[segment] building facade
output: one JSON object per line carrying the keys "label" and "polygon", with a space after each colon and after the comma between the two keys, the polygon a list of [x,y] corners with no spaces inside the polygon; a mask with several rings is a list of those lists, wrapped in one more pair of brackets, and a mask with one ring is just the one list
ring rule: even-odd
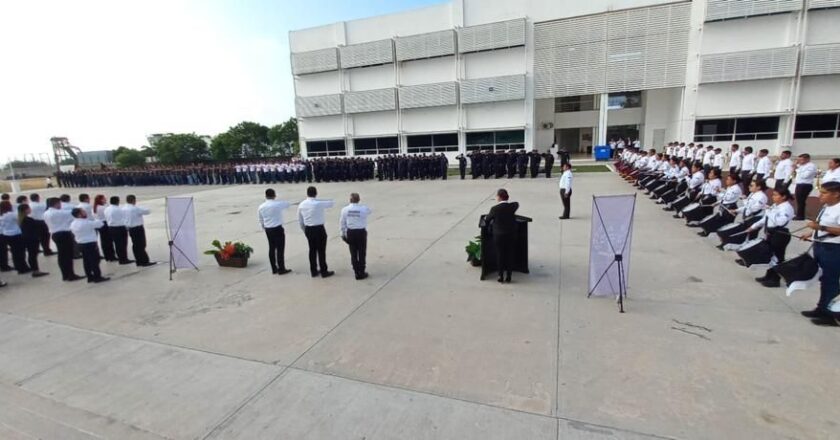
{"label": "building facade", "polygon": [[453,0],[449,3],[412,11],[338,23],[291,32],[289,38],[302,152],[309,157],[443,152],[450,156],[477,150],[537,149],[545,152],[555,143],[573,152],[586,152],[617,137],[637,139],[646,147],[660,148],[670,140],[693,141],[725,147],[733,142],[776,151],[783,148],[824,156],[840,156],[840,0],[704,0],[673,2],[653,0]]}

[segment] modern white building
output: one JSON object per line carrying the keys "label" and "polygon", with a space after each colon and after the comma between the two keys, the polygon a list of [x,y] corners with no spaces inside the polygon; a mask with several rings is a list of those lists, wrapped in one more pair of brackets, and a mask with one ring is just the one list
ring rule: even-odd
{"label": "modern white building", "polygon": [[694,141],[726,147],[732,143],[776,150],[783,148],[825,156],[840,156],[840,0],[704,0],[673,2],[655,0],[454,0],[452,2],[412,11],[338,23],[291,32],[289,37],[302,151],[309,156],[428,152],[445,152],[450,155],[482,149],[547,149],[555,142],[573,152],[584,152],[617,136],[638,138],[644,146],[659,148],[671,140]]}

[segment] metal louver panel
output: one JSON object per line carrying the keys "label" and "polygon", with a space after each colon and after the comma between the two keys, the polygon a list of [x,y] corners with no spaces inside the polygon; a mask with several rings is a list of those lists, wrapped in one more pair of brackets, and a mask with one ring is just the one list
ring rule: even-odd
{"label": "metal louver panel", "polygon": [[817,75],[840,74],[840,44],[828,44],[830,45],[810,46],[805,47],[805,51],[801,75]]}
{"label": "metal louver panel", "polygon": [[795,76],[798,48],[793,46],[791,47],[707,55],[703,56],[701,60],[701,72],[700,83],[709,83],[787,77]]}
{"label": "metal louver panel", "polygon": [[328,48],[326,49],[306,52],[292,53],[292,70],[295,75],[338,70],[338,57],[336,48]]}
{"label": "metal louver panel", "polygon": [[773,14],[799,10],[802,8],[803,0],[708,0],[705,21],[711,21],[732,18],[739,18],[760,15]]}
{"label": "metal louver panel", "polygon": [[445,30],[445,31],[402,37],[396,39],[396,56],[398,61],[402,61],[409,60],[451,55],[455,54],[455,34],[454,30]]}
{"label": "metal louver panel", "polygon": [[461,81],[460,86],[460,97],[463,104],[517,100],[525,99],[525,75],[512,75],[510,76],[503,76]]}
{"label": "metal louver panel", "polygon": [[808,9],[816,9],[827,8],[840,7],[840,0],[810,0],[808,3]]}
{"label": "metal louver panel", "polygon": [[339,94],[334,94],[330,95],[326,95],[306,97],[295,97],[296,113],[298,117],[312,117],[342,114],[342,96]]}
{"label": "metal louver panel", "polygon": [[683,86],[685,81],[691,6],[690,2],[620,11],[535,24],[535,98],[544,98]]}
{"label": "metal louver panel", "polygon": [[345,113],[357,113],[392,110],[396,110],[396,89],[392,88],[355,92],[346,92],[344,96],[345,108]]}
{"label": "metal louver panel", "polygon": [[460,53],[465,53],[521,46],[525,45],[525,35],[526,27],[524,18],[506,21],[493,23],[462,28],[458,33],[458,49]]}
{"label": "metal louver panel", "polygon": [[444,83],[427,84],[403,87],[399,88],[399,105],[401,109],[455,105],[457,104],[457,83],[453,82],[448,82]]}
{"label": "metal louver panel", "polygon": [[392,40],[388,39],[365,43],[357,44],[340,47],[341,63],[341,68],[349,68],[376,65],[384,64],[393,62],[393,44]]}

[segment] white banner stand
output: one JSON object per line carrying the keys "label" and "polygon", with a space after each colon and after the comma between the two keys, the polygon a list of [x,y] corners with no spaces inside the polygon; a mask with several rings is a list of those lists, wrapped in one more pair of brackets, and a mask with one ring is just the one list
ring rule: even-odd
{"label": "white banner stand", "polygon": [[624,313],[624,298],[627,294],[627,279],[629,272],[630,251],[636,194],[628,195],[604,196],[593,196],[591,240],[590,245],[589,289],[588,296],[615,296],[619,305],[620,312]]}
{"label": "white banner stand", "polygon": [[192,197],[166,197],[166,228],[170,253],[170,282],[172,279],[172,275],[177,269],[190,268],[197,270],[198,253],[197,246],[194,206]]}

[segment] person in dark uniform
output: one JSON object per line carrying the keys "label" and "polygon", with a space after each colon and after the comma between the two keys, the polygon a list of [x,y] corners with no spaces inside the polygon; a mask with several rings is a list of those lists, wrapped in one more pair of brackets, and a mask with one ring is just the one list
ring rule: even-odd
{"label": "person in dark uniform", "polygon": [[507,178],[513,178],[516,172],[516,152],[513,150],[509,150],[506,156]]}
{"label": "person in dark uniform", "polygon": [[519,178],[525,178],[526,172],[528,165],[528,155],[523,151],[525,150],[520,150],[517,155],[517,165]]}
{"label": "person in dark uniform", "polygon": [[511,282],[513,253],[516,239],[516,219],[515,214],[519,206],[518,202],[510,202],[508,192],[504,189],[499,189],[496,194],[496,198],[499,203],[492,208],[485,218],[485,221],[492,225],[493,233],[493,241],[496,248],[498,270],[499,274],[498,283]]}
{"label": "person in dark uniform", "polygon": [[[467,159],[465,158],[463,154],[458,154],[457,159],[459,164],[459,168],[460,176],[461,180],[465,180]],[[474,177],[474,173],[473,171],[473,175]]]}
{"label": "person in dark uniform", "polygon": [[494,171],[494,160],[492,152],[483,153],[483,158],[482,169],[484,173],[484,178],[489,179],[493,175]]}
{"label": "person in dark uniform", "polygon": [[551,173],[554,162],[555,161],[554,156],[551,152],[552,151],[548,151],[544,156],[545,160],[546,176],[546,178],[551,178]]}
{"label": "person in dark uniform", "polygon": [[536,178],[539,172],[539,166],[541,161],[541,157],[539,153],[535,150],[529,153],[530,157],[530,168],[531,178]]}

